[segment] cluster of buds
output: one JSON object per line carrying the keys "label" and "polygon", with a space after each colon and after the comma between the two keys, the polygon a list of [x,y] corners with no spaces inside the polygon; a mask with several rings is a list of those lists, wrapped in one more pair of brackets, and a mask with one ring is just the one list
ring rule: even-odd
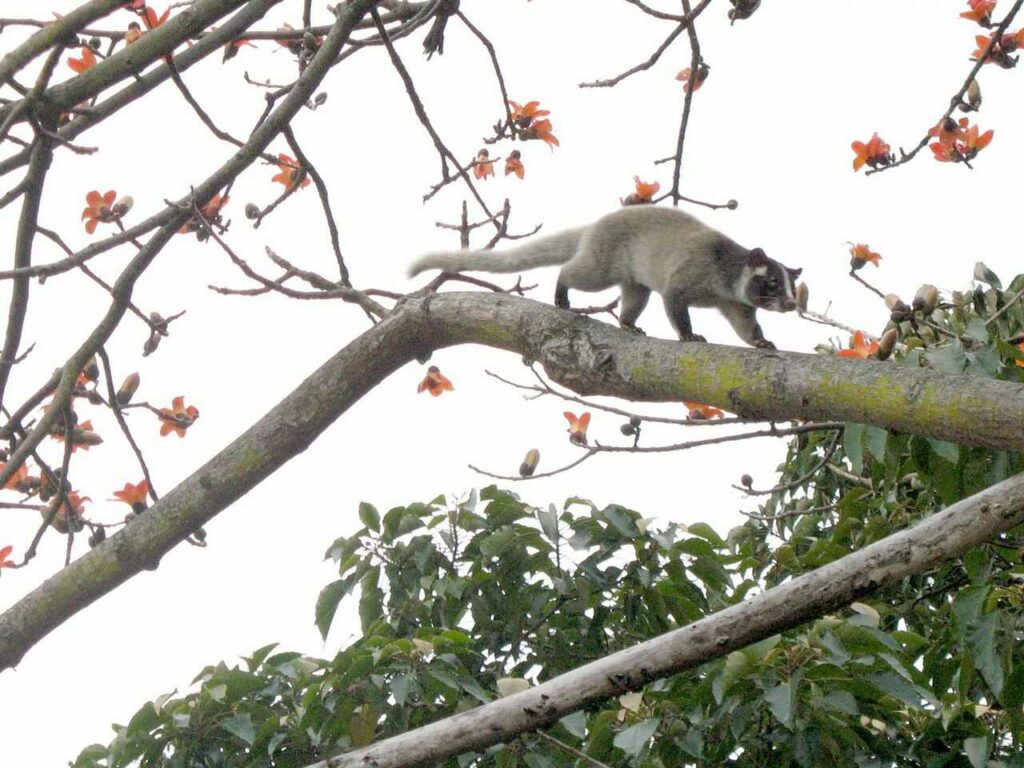
{"label": "cluster of buds", "polygon": [[980,60],[987,64],[994,63],[1005,69],[1016,67],[1019,57],[1011,55],[1024,45],[1024,28],[1016,32],[1004,34],[993,42],[992,36],[978,35],[976,39],[977,48],[973,55],[973,60]]}

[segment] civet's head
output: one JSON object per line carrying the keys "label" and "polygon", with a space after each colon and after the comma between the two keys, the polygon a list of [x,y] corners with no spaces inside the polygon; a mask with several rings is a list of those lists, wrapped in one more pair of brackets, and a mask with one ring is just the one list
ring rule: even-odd
{"label": "civet's head", "polygon": [[803,269],[792,269],[766,256],[762,249],[756,248],[749,252],[746,266],[741,277],[744,282],[741,286],[741,293],[749,304],[754,307],[771,311],[786,312],[796,309],[796,281]]}

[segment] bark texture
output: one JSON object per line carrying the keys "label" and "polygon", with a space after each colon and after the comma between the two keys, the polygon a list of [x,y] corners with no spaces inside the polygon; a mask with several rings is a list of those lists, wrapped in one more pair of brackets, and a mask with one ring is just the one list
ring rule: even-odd
{"label": "bark texture", "polygon": [[[0,617],[0,669],[11,667],[49,631],[144,568],[153,567],[165,553],[305,448],[354,403],[399,367],[445,346],[473,343],[514,351],[543,364],[553,379],[585,395],[615,395],[633,400],[662,401],[698,400],[751,417],[849,420],[966,444],[1017,450],[1024,448],[1024,386],[964,375],[949,375],[887,363],[649,339],[527,299],[495,294],[451,293],[411,295],[387,318],[348,344],[243,434],[126,528],[50,578]],[[817,613],[799,613],[799,622]]]}

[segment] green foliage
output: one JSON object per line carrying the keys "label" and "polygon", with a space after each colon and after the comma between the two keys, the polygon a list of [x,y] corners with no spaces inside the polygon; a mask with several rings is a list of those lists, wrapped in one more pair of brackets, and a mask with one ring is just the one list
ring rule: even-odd
{"label": "green foliage", "polygon": [[[331,544],[327,554],[338,565],[338,578],[323,589],[316,604],[315,620],[325,638],[344,600],[357,600],[362,636],[330,661],[260,648],[241,667],[208,666],[185,696],[165,696],[141,708],[108,746],[92,745],[79,755],[75,768],[139,765],[160,767],[299,766],[416,727],[496,698],[507,677],[542,681],[624,647],[701,618],[871,543],[1022,469],[1020,455],[970,448],[851,423],[843,431],[807,432],[792,440],[776,486],[744,524],[722,535],[704,523],[653,530],[641,515],[617,505],[601,507],[578,497],[543,510],[493,486],[454,504],[441,497],[380,513],[366,502],[357,511],[364,528]],[[1016,531],[924,576],[910,578],[842,611],[735,652],[694,671],[650,684],[641,692],[573,713],[542,736],[527,733],[514,742],[450,760],[446,765],[552,768],[581,765],[570,748],[606,765],[657,768],[665,766],[905,766],[967,768],[1024,766],[1024,657],[1021,647],[1023,542]],[[995,276],[982,271],[989,283],[900,328],[904,343],[893,363],[1020,381],[1024,356],[1009,340],[1024,327],[1024,306],[1010,301],[1024,286],[1020,276],[1003,293]]]}

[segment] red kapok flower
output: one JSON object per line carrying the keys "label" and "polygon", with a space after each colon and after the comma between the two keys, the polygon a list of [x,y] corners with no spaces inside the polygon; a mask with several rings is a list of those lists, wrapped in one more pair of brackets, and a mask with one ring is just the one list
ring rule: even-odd
{"label": "red kapok flower", "polygon": [[123,490],[113,492],[116,500],[121,501],[130,505],[135,513],[140,513],[147,508],[147,499],[149,492],[149,485],[148,480],[144,479],[137,484],[125,483]]}
{"label": "red kapok flower", "polygon": [[[693,92],[700,89],[706,80],[709,74],[709,67],[705,64],[701,64],[693,78],[692,85]],[[690,90],[691,84],[690,80],[691,76],[691,68],[687,67],[679,72],[675,77],[676,80],[683,82],[683,88],[684,92]]]}
{"label": "red kapok flower", "polygon": [[[1024,353],[1024,340],[1016,345],[1017,349]],[[1024,367],[1024,360],[1017,359],[1019,360],[1015,360],[1015,365],[1019,367]],[[2,465],[0,465],[0,468],[2,468]]]}
{"label": "red kapok flower", "polygon": [[523,179],[525,175],[525,168],[521,160],[521,154],[519,150],[513,150],[506,159],[504,170],[505,175],[515,174],[519,179]]}
{"label": "red kapok flower", "polygon": [[871,251],[867,244],[859,243],[852,246],[849,251],[851,258],[851,269],[857,270],[864,266],[864,264],[869,262],[876,266],[879,266],[879,262],[882,258],[879,253]]}
{"label": "red kapok flower", "polygon": [[513,101],[509,101],[510,111],[512,120],[524,128],[530,125],[534,119],[547,116],[551,113],[547,110],[539,109],[539,101],[531,101],[523,105]]}
{"label": "red kapok flower", "polygon": [[83,211],[81,218],[86,221],[85,229],[90,235],[94,232],[98,223],[114,221],[115,217],[111,210],[116,198],[116,191],[110,190],[102,195],[96,190],[87,192],[86,199],[87,206]]}
{"label": "red kapok flower", "polygon": [[300,167],[296,160],[283,153],[278,155],[278,167],[280,172],[272,178],[272,182],[280,182],[289,190],[296,188],[304,188],[310,184],[310,180],[305,170]]}
{"label": "red kapok flower", "polygon": [[[22,463],[13,474],[6,482],[3,486],[3,489],[24,492],[28,489],[26,485],[30,480],[27,463]],[[0,463],[0,471],[6,467],[6,463]]]}
{"label": "red kapok flower", "polygon": [[162,423],[160,433],[162,437],[174,432],[183,438],[187,429],[199,418],[199,410],[194,406],[185,407],[183,395],[173,399],[171,408],[160,408],[158,415]]}
{"label": "red kapok flower", "polygon": [[[215,194],[201,209],[202,215],[205,220],[211,224],[216,224],[220,222],[220,211],[227,203],[229,199],[228,195]],[[201,222],[196,218],[192,218],[181,227],[178,232],[184,234],[196,231],[201,226]]]}
{"label": "red kapok flower", "polygon": [[866,359],[874,355],[878,350],[879,345],[877,341],[867,341],[863,332],[858,330],[853,333],[852,340],[852,348],[837,350],[836,355],[842,357]]}
{"label": "red kapok flower", "polygon": [[96,56],[93,50],[87,46],[81,47],[81,58],[70,57],[67,62],[68,66],[77,73],[80,74],[90,69],[96,64],[97,60]]}
{"label": "red kapok flower", "polygon": [[1016,66],[1017,59],[1010,55],[1024,45],[1024,28],[1016,32],[1004,34],[993,43],[993,35],[977,35],[975,39],[977,47],[972,54],[972,60],[982,60],[985,64],[994,63],[1003,68],[1009,69]]}
{"label": "red kapok flower", "polygon": [[578,418],[573,412],[565,411],[564,414],[569,423],[569,438],[572,443],[583,446],[587,445],[587,430],[592,415],[588,412],[584,412]]}
{"label": "red kapok flower", "polygon": [[547,143],[552,147],[561,145],[559,141],[552,132],[552,125],[550,120],[547,119],[535,120],[529,128],[523,130],[520,135],[525,140],[538,139]]}
{"label": "red kapok flower", "polygon": [[472,166],[475,179],[486,180],[487,177],[495,175],[493,165],[493,161],[489,161],[489,151],[484,148],[479,151]]}
{"label": "red kapok flower", "polygon": [[991,14],[996,4],[997,0],[967,0],[970,10],[961,13],[959,17],[974,21],[986,27],[991,24]]}
{"label": "red kapok flower", "polygon": [[170,12],[169,6],[160,16],[152,7],[145,6],[144,11],[140,14],[147,29],[152,30],[162,25],[168,19]]}
{"label": "red kapok flower", "polygon": [[990,143],[995,133],[990,129],[981,135],[979,127],[975,124],[968,127],[966,118],[962,118],[957,126],[957,131],[952,131],[949,124],[933,129],[940,140],[929,145],[936,160],[943,162],[968,162]]}
{"label": "red kapok flower", "polygon": [[721,409],[706,404],[688,401],[683,400],[684,404],[688,410],[688,418],[692,420],[706,420],[716,418],[724,418],[725,414]]}
{"label": "red kapok flower", "polygon": [[641,180],[639,176],[634,176],[635,188],[635,192],[620,201],[623,205],[652,203],[652,197],[660,191],[660,182],[645,182]]}
{"label": "red kapok flower", "polygon": [[0,549],[0,569],[15,567],[15,563],[9,558],[13,551],[13,545],[7,545]]}
{"label": "red kapok flower", "polygon": [[453,391],[454,387],[451,381],[442,374],[437,366],[430,366],[425,377],[419,384],[417,388],[417,394],[427,390],[433,397],[438,397],[445,391]]}
{"label": "red kapok flower", "polygon": [[856,141],[852,142],[851,146],[856,156],[853,161],[853,168],[855,172],[866,164],[872,168],[885,167],[894,161],[889,145],[880,138],[876,131],[867,143]]}

